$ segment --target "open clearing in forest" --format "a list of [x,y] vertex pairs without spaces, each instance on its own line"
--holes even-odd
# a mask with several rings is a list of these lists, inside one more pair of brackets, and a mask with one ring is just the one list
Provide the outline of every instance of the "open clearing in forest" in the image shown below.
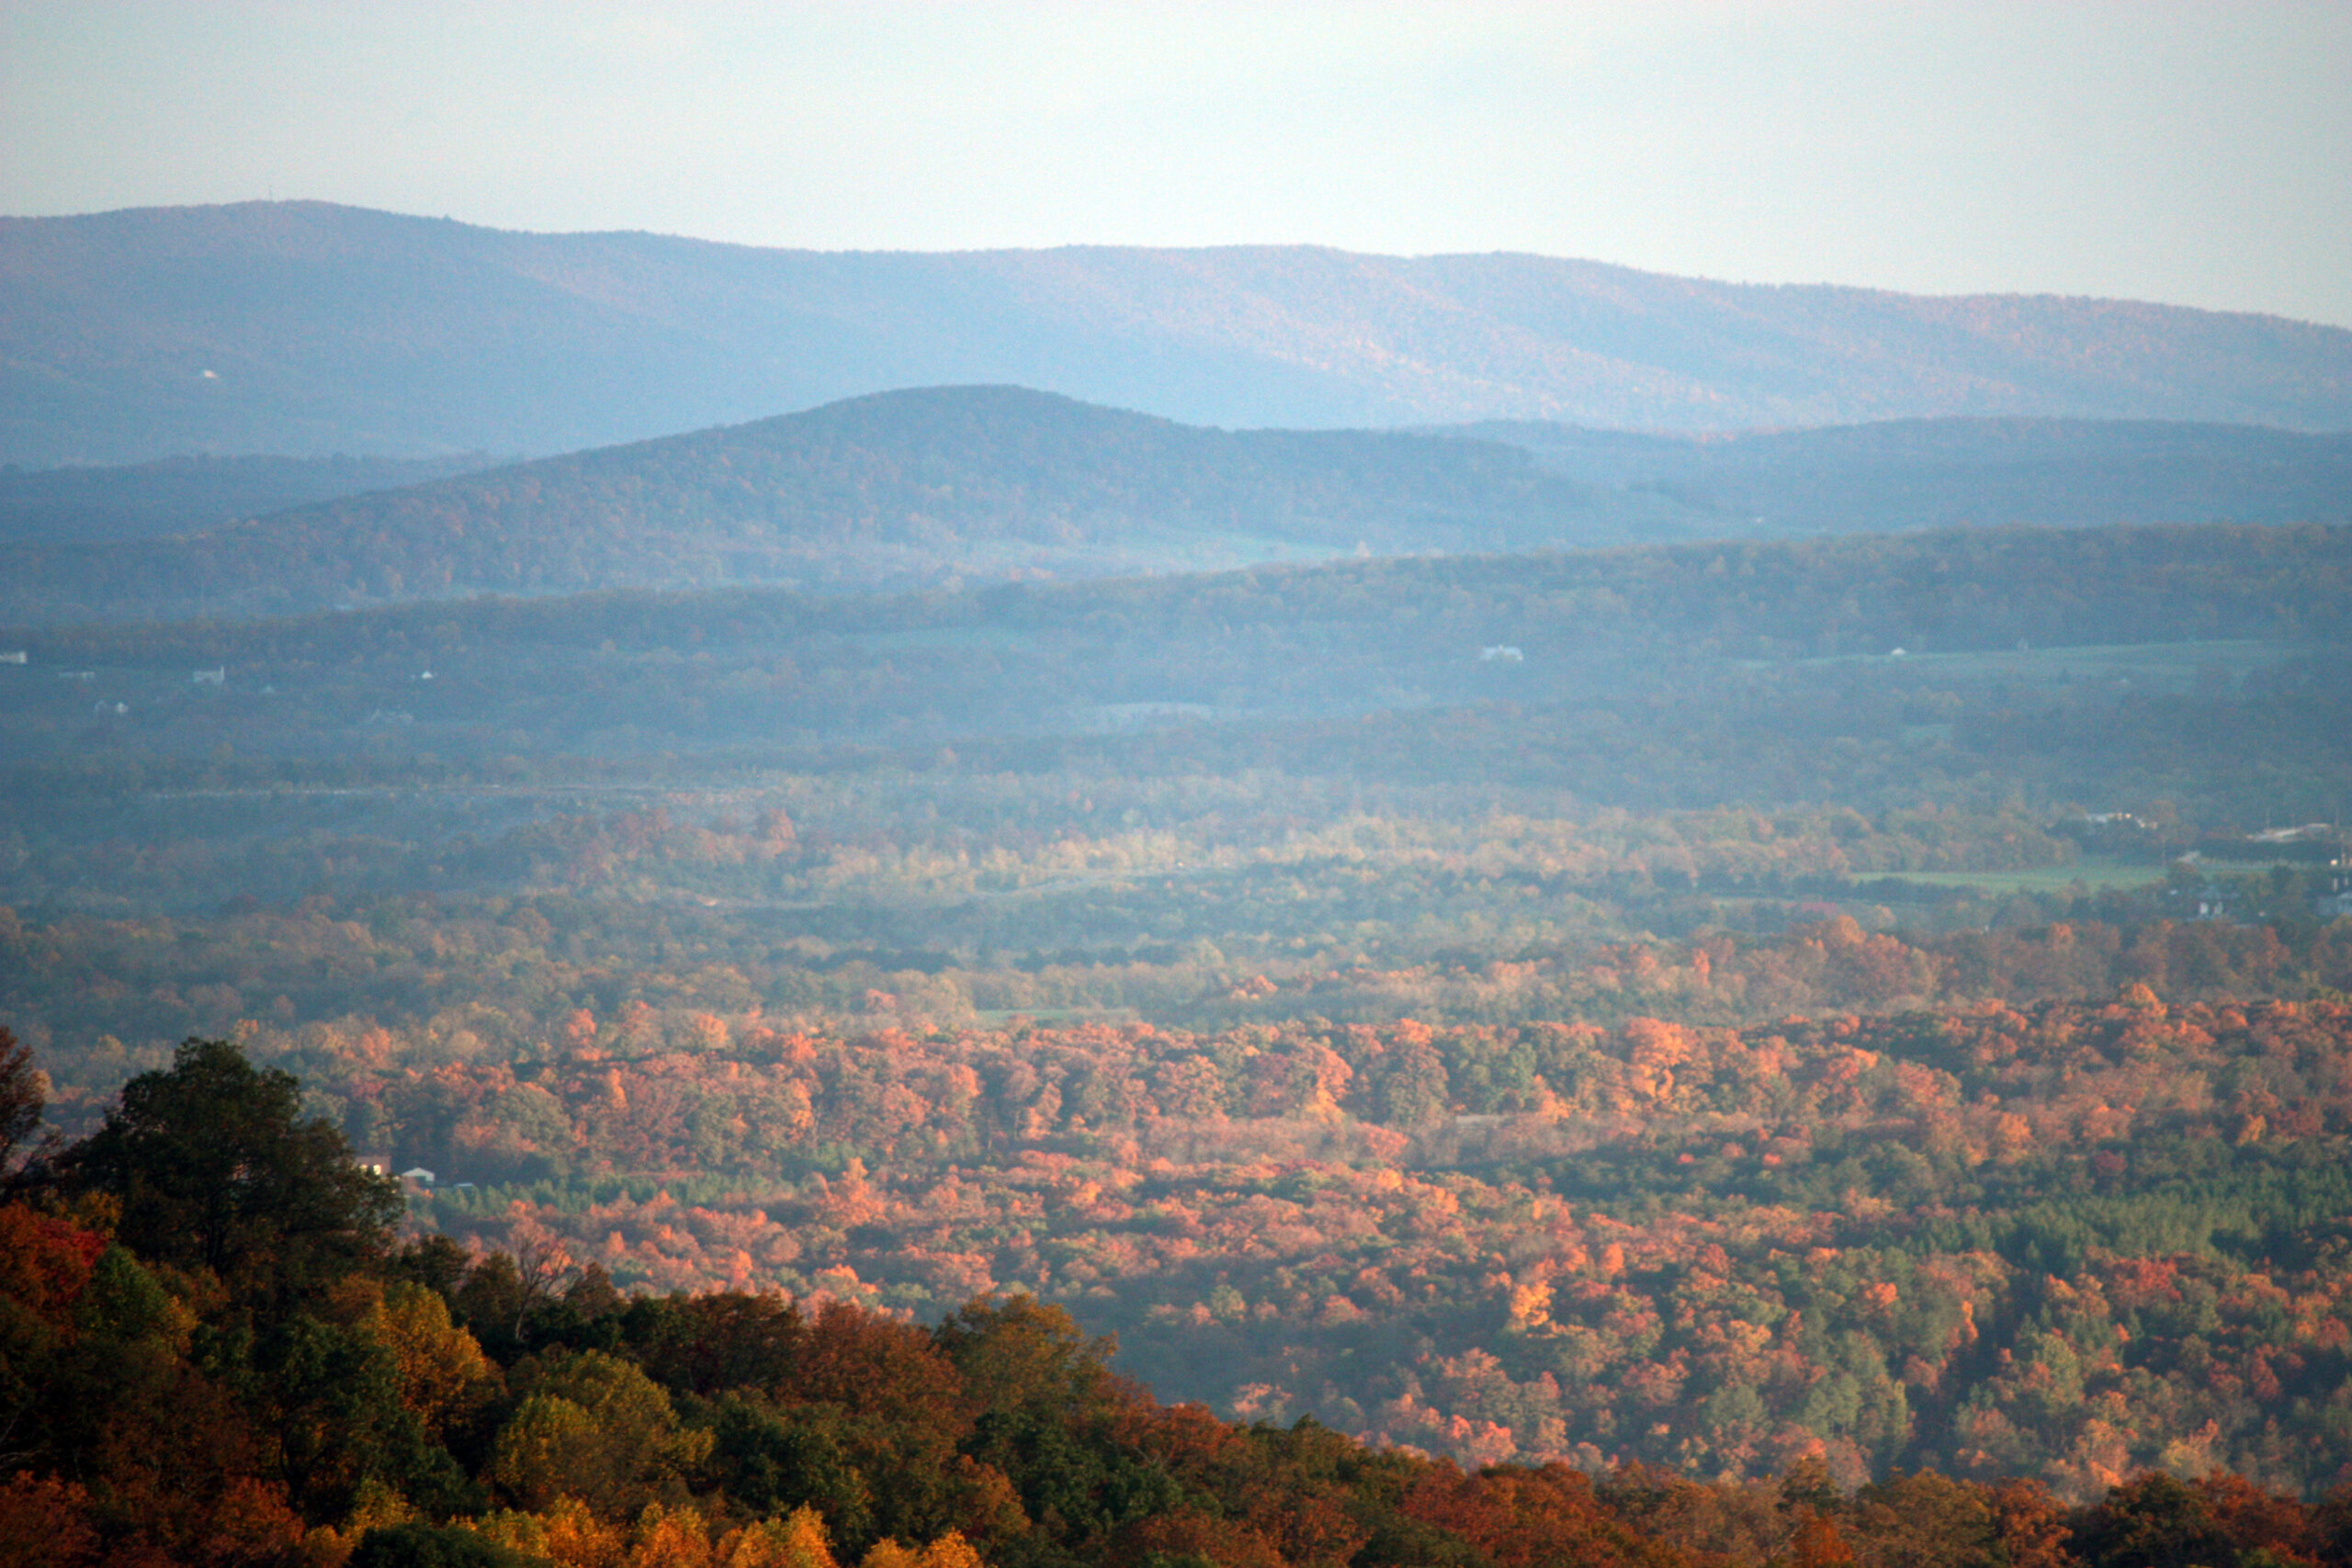
[[2087,856],[2067,864],[1999,870],[1904,873],[1883,880],[1937,887],[1966,888],[1987,893],[2063,893],[2078,885],[2090,891],[2148,886],[2164,881],[2167,868],[2161,864],[2108,857]]

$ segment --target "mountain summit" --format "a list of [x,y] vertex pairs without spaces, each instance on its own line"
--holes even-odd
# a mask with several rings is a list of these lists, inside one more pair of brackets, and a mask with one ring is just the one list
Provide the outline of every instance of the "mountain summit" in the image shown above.
[[2352,501],[2352,439],[2253,428],[2113,423],[1951,420],[1725,437],[1645,435],[1522,423],[1434,432],[1214,430],[1019,388],[980,385],[876,393],[766,420],[497,467],[164,536],[28,509],[14,538],[0,504],[0,624],[198,614],[238,615],[485,592],[537,595],[622,587],[686,589],[763,582],[825,593],[943,588],[978,581],[1195,571],[1344,556],[1478,553],[2003,522],[2345,521]]
[[1733,285],[1522,254],[1380,257],[1312,247],[1112,248],[926,254],[774,251],[638,233],[536,235],[316,203],[250,203],[0,222],[0,459],[28,464],[134,462],[186,451],[286,453],[553,452],[630,441],[909,385],[1007,381],[1207,425],[1330,427],[1512,419],[1689,432],[1962,415],[2191,420],[2329,431],[2352,428],[2352,332],[2272,318],[2118,301],[2039,297],[1925,298],[1849,288]]

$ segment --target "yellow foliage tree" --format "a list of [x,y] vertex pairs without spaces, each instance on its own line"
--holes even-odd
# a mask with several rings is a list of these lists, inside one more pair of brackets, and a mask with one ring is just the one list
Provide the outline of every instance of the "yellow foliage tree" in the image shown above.
[[621,1527],[600,1519],[578,1498],[559,1497],[538,1513],[498,1511],[471,1521],[469,1527],[494,1543],[527,1556],[544,1559],[560,1568],[626,1568],[628,1542]]
[[[563,1568],[838,1568],[821,1517],[805,1506],[789,1516],[713,1533],[702,1513],[689,1506],[648,1505],[628,1526],[600,1517],[576,1497],[560,1497],[540,1512],[498,1512],[472,1522],[469,1527],[496,1544]],[[961,1568],[967,1559],[944,1559],[944,1568]]]
[[[729,1557],[725,1568],[838,1568],[821,1517],[812,1508],[803,1506],[786,1518],[752,1529],[767,1532],[759,1548],[767,1555]],[[738,1551],[752,1544],[747,1541]]]
[[494,1399],[501,1388],[501,1377],[469,1332],[451,1321],[446,1301],[437,1292],[410,1281],[396,1281],[385,1287],[380,1298],[359,1322],[360,1331],[390,1351],[397,1365],[402,1404],[415,1415],[436,1440],[444,1436],[451,1423]]
[[888,1537],[871,1548],[861,1561],[858,1568],[985,1568],[982,1558],[960,1532],[951,1530],[918,1551],[901,1545]]
[[548,1509],[560,1498],[575,1498],[606,1519],[634,1517],[649,1503],[683,1498],[683,1474],[707,1457],[715,1440],[712,1433],[682,1428],[666,1392],[630,1361],[588,1350],[538,1369],[527,1382],[528,1392],[496,1439],[486,1478],[526,1510]]

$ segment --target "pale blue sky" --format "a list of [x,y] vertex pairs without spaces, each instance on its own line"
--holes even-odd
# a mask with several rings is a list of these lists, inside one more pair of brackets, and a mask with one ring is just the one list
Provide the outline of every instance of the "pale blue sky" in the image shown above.
[[1742,281],[1837,281],[1921,292],[2015,291],[2112,295],[2352,324],[2352,4],[1842,4],[1671,0],[1622,4],[681,4],[0,0],[0,211],[23,215],[301,196],[528,230],[642,229],[764,244],[835,249],[1310,242],[1391,254],[1519,249]]

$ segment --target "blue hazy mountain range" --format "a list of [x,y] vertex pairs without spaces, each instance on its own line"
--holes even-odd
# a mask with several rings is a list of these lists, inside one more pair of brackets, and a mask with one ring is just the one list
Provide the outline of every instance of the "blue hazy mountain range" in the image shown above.
[[[125,522],[78,513],[73,530],[43,525],[54,474],[0,475],[0,623],[266,614],[489,592],[536,595],[609,589],[777,584],[821,593],[901,591],[977,582],[1202,570],[1339,557],[1515,552],[1693,540],[1895,531],[1958,525],[2352,522],[2352,436],[2163,423],[1948,419],[1722,437],[1639,434],[1533,423],[1428,431],[1222,431],[1010,387],[946,387],[876,394],[766,420],[517,463],[308,503],[222,525],[208,512],[179,533],[155,527],[153,507]],[[75,470],[74,490],[95,506],[108,491],[105,470]],[[377,473],[376,468],[290,465],[289,478]]]
[[410,456],[472,451],[560,453],[746,420],[880,390],[951,383],[1012,383],[1206,425],[1325,428],[1529,420],[1657,431],[1733,430],[1960,416],[2194,421],[2323,431],[2352,429],[2352,332],[2268,317],[2047,296],[1926,298],[1844,287],[1738,286],[1516,254],[1394,258],[1299,246],[1170,250],[1105,247],[940,254],[824,253],[752,248],[639,233],[532,234],[316,203],[255,203],[0,221],[0,460],[28,465],[133,463],[183,453]]

